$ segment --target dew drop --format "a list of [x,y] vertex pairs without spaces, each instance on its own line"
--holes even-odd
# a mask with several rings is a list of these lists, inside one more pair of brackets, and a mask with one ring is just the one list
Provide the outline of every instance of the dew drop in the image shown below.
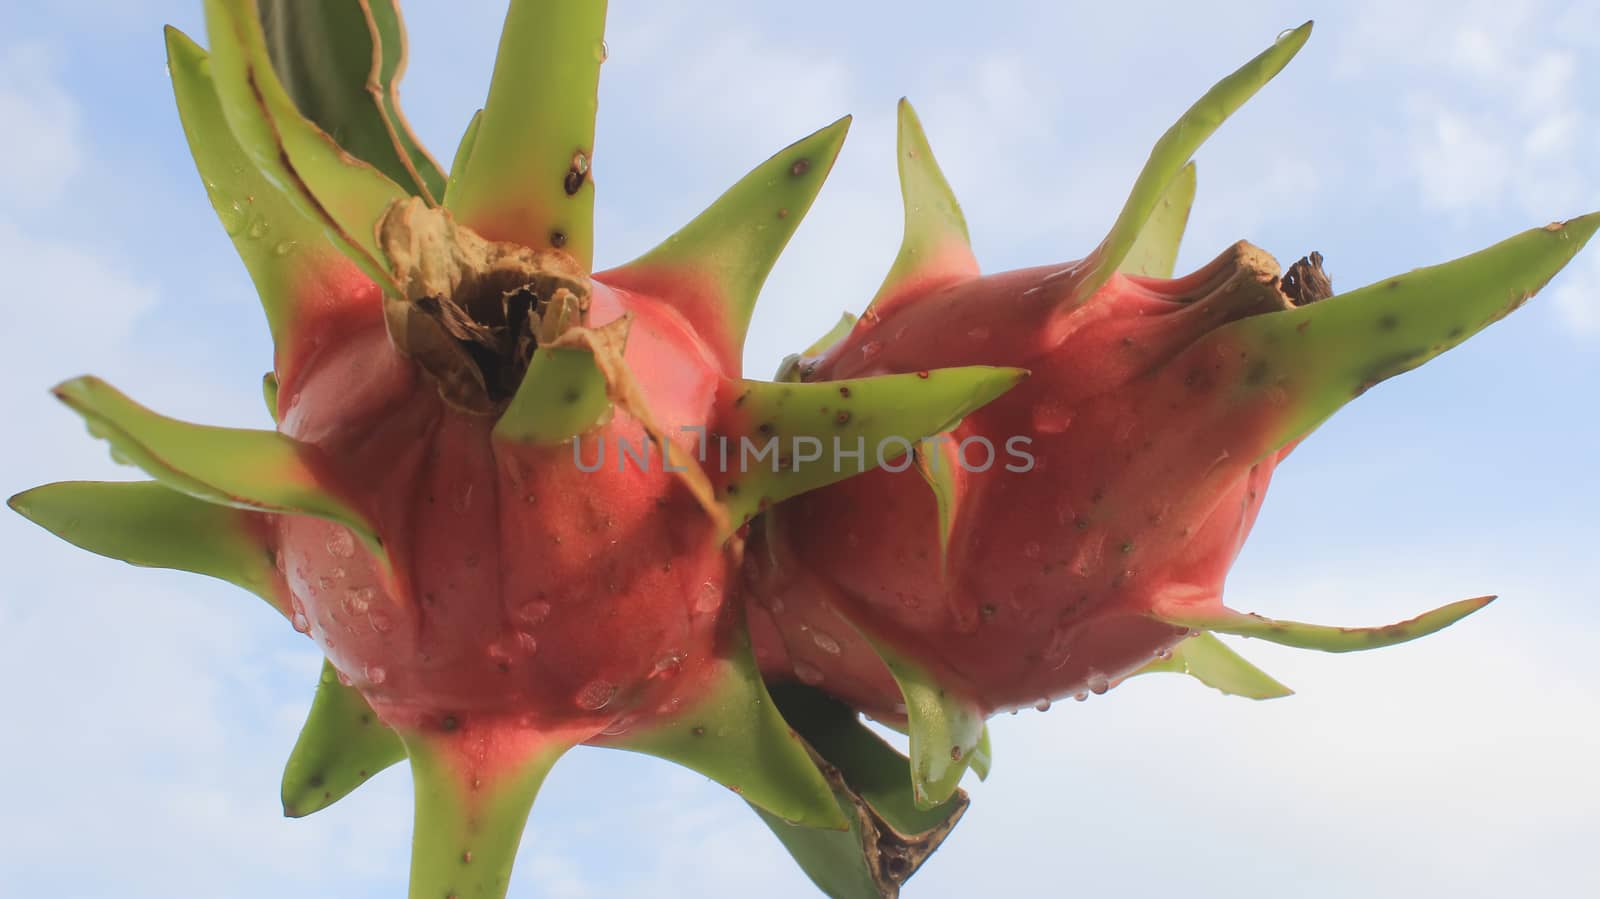
[[513,639],[517,649],[526,655],[532,655],[536,653],[538,648],[538,644],[536,638],[532,634],[525,631],[517,631]]
[[1036,541],[1029,541],[1024,545],[1023,550],[1024,555],[1030,559],[1038,559],[1042,552],[1041,544]]
[[383,667],[370,665],[365,668],[365,674],[368,681],[375,685],[382,685],[387,679],[387,672]]
[[547,602],[540,600],[533,600],[521,604],[515,611],[515,617],[523,624],[529,626],[535,626],[545,621],[551,612],[551,605]]
[[248,237],[255,239],[259,239],[263,237],[270,231],[271,227],[264,217],[257,216],[251,220],[247,230]]
[[575,153],[571,161],[571,170],[582,176],[588,173],[590,166],[590,161],[588,156],[584,153],[580,151]]
[[628,732],[637,720],[637,716],[631,715],[625,715],[602,730],[601,733],[605,735],[614,736],[622,735]]
[[1109,680],[1104,673],[1096,671],[1091,671],[1087,678],[1086,683],[1092,693],[1096,695],[1103,695],[1110,688]]
[[860,350],[863,358],[869,360],[880,354],[882,350],[882,344],[878,341],[874,340],[870,340],[863,343]]
[[1291,28],[1282,30],[1276,37],[1274,41],[1280,42],[1286,39],[1294,33],[1295,29]]
[[291,619],[291,626],[298,632],[304,634],[309,634],[310,630],[310,622],[304,611],[296,608],[293,613]]
[[609,59],[609,48],[606,40],[602,40],[595,46],[595,55],[597,62],[604,63]]
[[387,634],[393,631],[394,627],[394,621],[391,615],[381,610],[374,610],[368,616],[370,624],[375,632],[382,634]]
[[1078,702],[1083,702],[1087,700],[1089,694],[1082,692],[1074,694],[1073,699]]
[[584,685],[575,696],[575,703],[581,709],[589,711],[596,711],[604,708],[611,702],[618,690],[616,686],[604,680],[594,680]]
[[341,527],[331,533],[326,544],[326,548],[331,557],[347,559],[354,557],[355,550],[353,537],[347,529]]
[[293,240],[283,240],[276,244],[273,251],[275,255],[281,256],[285,256],[292,252],[297,246],[297,242]]
[[1052,701],[1047,697],[1042,697],[1035,702],[1034,707],[1038,712],[1047,712],[1052,706]]
[[713,582],[707,581],[699,588],[694,605],[694,611],[703,614],[714,612],[721,606],[723,597],[720,588]]
[[1034,408],[1032,415],[1032,423],[1035,430],[1041,433],[1058,434],[1067,430],[1073,419],[1073,413],[1066,403],[1060,400],[1047,400]]
[[830,635],[820,631],[812,631],[812,637],[813,641],[818,648],[830,655],[839,655],[841,651],[841,647],[837,640]]
[[342,671],[338,673],[338,682],[343,686],[348,687],[353,686],[353,682],[351,678]]
[[823,672],[816,666],[804,661],[795,661],[794,666],[794,671],[797,678],[804,684],[815,687],[823,682]]
[[686,653],[679,651],[674,651],[666,654],[655,664],[652,676],[670,676],[677,673],[686,658]]
[[226,206],[218,209],[218,214],[225,231],[230,237],[239,235],[244,228],[247,218],[242,206],[238,201],[233,201]]
[[369,610],[372,599],[376,597],[376,591],[372,586],[347,588],[343,604],[347,613],[354,615],[364,614]]

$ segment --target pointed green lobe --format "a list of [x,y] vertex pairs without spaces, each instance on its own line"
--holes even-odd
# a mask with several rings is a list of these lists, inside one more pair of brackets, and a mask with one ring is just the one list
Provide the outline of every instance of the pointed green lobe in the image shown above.
[[550,769],[568,747],[564,745],[551,745],[528,752],[518,764],[486,781],[463,770],[460,747],[452,746],[441,735],[403,734],[411,766],[415,796],[413,846],[409,896],[413,899],[505,899],[521,836],[537,793]]
[[229,582],[258,595],[282,613],[285,607],[272,552],[265,539],[267,525],[259,514],[195,499],[155,482],[63,482],[38,487],[10,498],[10,508],[62,539],[91,552],[138,566],[188,571]]
[[243,509],[311,515],[344,524],[381,556],[381,548],[373,528],[351,507],[322,488],[302,455],[310,449],[276,432],[197,425],[161,416],[138,404],[99,379],[86,376],[57,386],[55,395],[85,419],[92,434],[110,442],[114,457],[140,468],[167,487],[206,502]]
[[311,710],[286,765],[280,791],[285,816],[301,817],[315,813],[344,797],[379,772],[407,757],[404,746],[397,734],[380,721],[357,689],[341,684],[331,662],[324,662]]
[[447,207],[453,203],[459,189],[459,184],[476,143],[477,134],[481,125],[483,110],[479,109],[470,120],[458,144],[444,192],[442,201]]
[[1396,645],[1435,633],[1488,605],[1496,597],[1486,596],[1451,603],[1402,622],[1379,627],[1333,627],[1272,619],[1225,609],[1214,611],[1161,610],[1155,617],[1172,624],[1221,633],[1254,638],[1291,647],[1338,653],[1369,650]]
[[604,55],[605,0],[512,0],[505,22],[488,97],[472,154],[449,202],[458,219],[491,240],[511,241],[536,249],[555,248],[570,253],[587,273],[592,265],[594,185],[590,174],[599,71]]
[[1419,366],[1519,307],[1568,263],[1600,227],[1600,212],[1525,232],[1478,252],[1441,265],[1417,269],[1345,294],[1291,310],[1248,318],[1220,329],[1212,335],[1249,356],[1254,389],[1284,390],[1288,398],[1287,412],[1266,437],[1265,453],[1307,434],[1346,403],[1376,383]]
[[668,760],[701,773],[739,793],[746,801],[784,820],[807,827],[843,831],[848,826],[828,784],[810,758],[804,744],[780,714],[762,680],[746,640],[741,636],[727,660],[719,660],[710,689],[661,724],[636,726],[625,734],[601,737],[595,742]]
[[783,359],[773,379],[782,382],[800,382],[802,378],[800,363],[803,357],[816,355],[841,340],[852,331],[858,319],[851,313],[845,311],[834,327],[804,350],[802,354],[792,354]]
[[878,641],[873,643],[900,687],[907,711],[913,797],[917,808],[927,810],[942,804],[954,794],[963,775],[972,764],[986,735],[983,711],[975,701],[960,696],[940,684],[929,671]]
[[1127,274],[1156,278],[1170,279],[1173,274],[1178,253],[1196,192],[1196,172],[1194,163],[1190,162],[1181,169],[1169,185],[1120,266],[1121,271]]
[[240,147],[277,185],[303,215],[321,224],[327,237],[378,283],[393,287],[377,237],[377,225],[389,204],[406,196],[405,191],[372,166],[344,151],[332,138],[303,116],[275,74],[254,0],[205,0],[207,28],[211,44],[211,71],[225,117]]
[[841,899],[879,899],[897,896],[901,885],[935,852],[967,809],[969,801],[960,789],[947,801],[929,810],[918,809],[911,793],[909,761],[860,722],[853,710],[810,688],[783,685],[775,695],[786,720],[790,721],[815,753],[851,826],[844,832],[797,826],[756,808],[761,817],[815,884],[827,895]]
[[1071,307],[1081,303],[1098,290],[1125,261],[1174,180],[1197,149],[1230,116],[1272,78],[1298,53],[1309,37],[1313,24],[1309,22],[1278,37],[1275,44],[1210,89],[1158,140],[1110,232],[1085,262],[1090,268],[1075,284],[1064,302]]
[[235,139],[213,86],[206,54],[183,33],[169,27],[166,32],[169,70],[179,112],[193,157],[211,202],[251,276],[260,297],[275,344],[282,348],[297,316],[297,303],[307,262],[320,254],[334,254],[321,223],[309,217],[261,172]]
[[586,432],[603,421],[611,409],[605,376],[597,365],[594,354],[586,349],[546,346],[535,351],[521,385],[495,428],[496,439],[517,443],[551,445],[564,443]]
[[979,266],[971,250],[968,228],[962,210],[936,160],[916,112],[907,99],[901,99],[898,112],[898,165],[904,210],[904,234],[899,254],[870,306],[867,316],[901,296],[917,293],[979,275]]
[[1128,677],[1154,673],[1173,673],[1186,674],[1203,684],[1225,694],[1260,700],[1291,696],[1293,691],[1245,660],[1212,634],[1202,633],[1180,642],[1167,657],[1156,660]]
[[[922,439],[945,430],[967,414],[1000,396],[1027,375],[1022,369],[974,366],[918,373],[816,383],[784,383],[745,381],[730,385],[738,391],[733,403],[740,426],[730,428],[730,468],[740,471],[736,479],[724,482],[718,498],[727,506],[733,525],[746,521],[767,506],[878,466],[904,456]],[[742,435],[753,448],[772,450],[763,458],[733,459]]]
[[373,165],[406,191],[435,203],[441,197],[445,181],[437,166],[421,146],[398,111],[398,82],[404,71],[406,55],[405,35],[399,12],[392,0],[326,0],[310,3],[294,0],[257,0],[268,52],[274,69],[299,111],[335,140],[345,150]]
[[713,335],[725,371],[734,375],[742,370],[743,345],[758,295],[777,260],[811,206],[833,166],[849,128],[850,118],[845,117],[786,148],[746,175],[691,222],[650,252],[626,265],[597,276],[603,283],[667,298],[705,335]]

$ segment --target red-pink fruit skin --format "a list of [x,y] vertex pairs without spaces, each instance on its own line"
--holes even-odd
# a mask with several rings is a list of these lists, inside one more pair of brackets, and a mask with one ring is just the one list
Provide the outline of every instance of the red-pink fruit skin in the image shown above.
[[[583,462],[594,465],[600,435],[607,442],[603,469],[580,471],[570,444],[544,448],[493,441],[493,420],[445,404],[429,377],[397,352],[386,333],[378,290],[351,268],[307,273],[319,285],[343,282],[333,301],[304,312],[294,345],[279,357],[281,431],[305,443],[321,484],[365,514],[383,540],[387,566],[341,525],[298,515],[278,518],[277,542],[297,621],[388,724],[400,729],[464,734],[516,730],[587,737],[670,713],[708,687],[712,659],[725,653],[733,625],[733,552],[716,541],[712,521],[677,478],[656,462],[643,471],[631,461],[618,470],[615,440],[644,441],[640,424],[622,410],[582,443]],[[683,318],[660,302],[596,282],[591,299],[591,325],[600,326],[627,312],[634,317],[625,355],[655,415],[687,452],[694,449],[694,436],[676,434],[676,426],[711,423],[727,380]]]
[[[986,472],[956,471],[958,502],[949,547],[948,581],[940,576],[935,497],[917,472],[874,471],[790,501],[781,508],[775,540],[752,546],[753,628],[759,658],[770,677],[809,680],[881,718],[904,714],[893,681],[849,622],[931,671],[937,681],[991,712],[1101,690],[1175,645],[1188,632],[1150,617],[1160,603],[1218,606],[1226,575],[1258,511],[1278,455],[1248,454],[1282,412],[1255,392],[1234,389],[1247,378],[1246,364],[1215,327],[1270,308],[1254,300],[1176,301],[1206,280],[1206,271],[1170,282],[1118,275],[1077,309],[1058,305],[1073,276],[1054,266],[972,279],[927,295],[902,297],[868,318],[816,360],[813,381],[974,364],[1020,366],[1032,372],[1017,388],[963,420],[954,439],[985,438],[997,449],[996,463]],[[1006,471],[1005,441],[1027,436],[1032,471]],[[973,443],[970,460],[980,465],[984,456]]]

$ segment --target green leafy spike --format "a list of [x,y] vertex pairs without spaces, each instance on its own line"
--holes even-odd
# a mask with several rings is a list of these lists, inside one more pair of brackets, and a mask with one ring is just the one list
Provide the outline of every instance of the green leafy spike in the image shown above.
[[636,727],[623,734],[603,736],[596,743],[667,759],[701,773],[738,792],[747,801],[780,818],[810,828],[843,830],[848,826],[828,784],[809,757],[805,746],[779,713],[760,676],[746,639],[739,637],[730,657],[717,663],[721,669],[709,690],[663,723]]
[[282,348],[295,321],[299,299],[307,289],[307,278],[321,259],[338,258],[320,223],[306,216],[259,170],[232,135],[212,82],[205,52],[177,29],[166,29],[169,69],[180,115],[188,143],[211,202],[249,272],[259,294],[275,344]]
[[[552,744],[531,749],[508,770],[486,778],[465,770],[466,736],[402,734],[411,765],[415,796],[415,811],[410,889],[410,899],[504,899],[526,819],[545,776],[569,746]],[[491,737],[479,737],[479,744],[498,750]]]
[[1181,169],[1171,182],[1141,231],[1120,267],[1127,274],[1167,279],[1172,277],[1181,241],[1191,210],[1196,190],[1196,165],[1191,161]]
[[974,773],[978,776],[980,781],[986,781],[992,769],[993,755],[990,734],[985,724],[978,743],[973,753],[971,767]]
[[263,376],[262,382],[263,400],[270,416],[276,425],[279,419],[278,407],[279,383],[275,373],[269,372]]
[[952,445],[948,440],[930,439],[919,444],[915,460],[917,470],[934,494],[936,503],[936,517],[933,525],[937,528],[940,551],[940,571],[942,577],[948,570],[950,541],[953,535],[955,517],[961,493],[957,482],[959,467],[956,463]]
[[1166,657],[1156,660],[1128,677],[1154,673],[1172,673],[1187,674],[1200,682],[1225,694],[1260,700],[1279,698],[1292,695],[1293,691],[1245,660],[1212,634],[1202,633],[1178,643]]
[[398,111],[398,86],[406,61],[405,32],[393,0],[335,0],[310,4],[296,0],[256,0],[273,68],[300,112],[327,133],[344,149],[369,163],[407,191],[434,202],[441,196],[445,182],[436,164],[421,147]]
[[1248,318],[1214,332],[1215,338],[1235,345],[1250,358],[1252,383],[1259,389],[1286,393],[1289,404],[1260,449],[1268,453],[1308,433],[1347,402],[1376,383],[1419,366],[1517,308],[1566,265],[1600,227],[1600,212],[1565,222],[1529,230],[1476,253],[1440,265],[1417,269],[1344,294],[1291,310]]
[[728,382],[737,393],[732,402],[745,427],[730,429],[732,451],[742,457],[730,465],[739,475],[720,484],[719,496],[736,526],[769,505],[906,456],[917,441],[947,429],[962,417],[1004,393],[1027,375],[1020,369],[974,366],[918,373],[816,383]]
[[257,167],[270,174],[303,215],[320,223],[331,240],[379,284],[392,284],[377,236],[377,224],[390,204],[407,193],[372,166],[343,151],[329,136],[303,117],[273,70],[254,0],[205,0],[206,21],[211,44],[211,70],[224,114],[235,138]]
[[978,263],[972,253],[967,225],[958,202],[935,158],[919,119],[908,100],[902,99],[899,104],[898,141],[898,166],[904,206],[904,235],[899,254],[869,308],[869,316],[903,294],[924,292],[940,285],[975,276],[979,273]]
[[489,239],[513,242],[536,249],[558,248],[572,255],[587,273],[592,265],[594,186],[590,176],[599,72],[604,53],[605,0],[512,0],[503,31],[490,89],[473,151],[449,204],[460,220]]
[[377,553],[382,554],[377,535],[361,515],[322,487],[303,455],[309,449],[276,432],[225,428],[193,424],[161,416],[136,403],[98,378],[82,377],[58,386],[53,393],[87,421],[91,433],[110,442],[115,457],[137,466],[168,487],[207,502],[244,509],[305,514],[331,520],[347,526]]
[[586,348],[540,347],[532,357],[520,387],[495,428],[495,436],[502,440],[519,443],[553,445],[566,442],[584,433],[604,420],[612,409],[605,376],[596,363],[595,355]]
[[776,262],[823,185],[840,150],[851,121],[847,116],[786,148],[749,173],[687,225],[643,257],[600,276],[609,285],[669,297],[720,353],[726,373],[737,374],[742,370],[743,345],[758,294]]
[[332,663],[324,661],[312,707],[285,768],[281,790],[282,806],[286,817],[302,817],[317,812],[344,797],[373,776],[406,757],[405,747],[398,735],[384,724],[356,689],[341,684]]
[[484,110],[479,109],[470,120],[459,142],[452,164],[442,201],[447,206],[451,205],[459,189],[459,184],[475,145]]
[[878,899],[897,896],[901,886],[940,845],[970,804],[964,792],[958,789],[950,799],[928,811],[917,808],[909,786],[909,761],[862,724],[853,710],[817,691],[785,684],[774,693],[783,714],[812,749],[851,825],[845,832],[796,826],[756,807],[758,813],[815,884],[827,895],[844,899]]
[[1171,183],[1199,147],[1230,116],[1272,78],[1298,53],[1309,37],[1313,24],[1309,22],[1279,36],[1274,45],[1211,88],[1158,140],[1109,234],[1085,261],[1091,267],[1076,283],[1065,301],[1068,306],[1080,304],[1101,287],[1123,264]]
[[975,702],[956,695],[943,686],[924,668],[876,641],[875,646],[900,687],[907,709],[913,794],[917,808],[929,809],[941,804],[953,795],[962,777],[973,761],[986,730],[983,711]]
[[10,498],[10,508],[52,533],[88,551],[139,566],[187,571],[221,579],[255,593],[281,612],[287,607],[267,537],[269,524],[256,513],[200,501],[155,482],[63,482],[38,487]]
[[1328,652],[1348,652],[1382,648],[1410,641],[1436,632],[1483,608],[1494,600],[1495,596],[1486,596],[1451,603],[1408,620],[1385,626],[1348,628],[1316,625],[1271,619],[1255,614],[1240,613],[1226,608],[1218,610],[1191,610],[1176,608],[1159,610],[1155,617],[1172,624],[1191,628],[1260,639],[1282,645]]

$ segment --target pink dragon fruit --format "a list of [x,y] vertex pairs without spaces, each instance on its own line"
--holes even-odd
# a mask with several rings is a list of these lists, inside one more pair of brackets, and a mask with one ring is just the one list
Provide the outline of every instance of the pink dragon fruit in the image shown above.
[[1269,254],[1240,242],[1191,275],[1170,277],[1195,185],[1190,156],[1221,122],[1287,63],[1309,36],[1308,22],[1213,88],[1160,139],[1108,237],[1079,262],[980,277],[960,211],[908,104],[901,107],[899,157],[907,230],[900,256],[867,312],[786,366],[786,377],[808,384],[957,365],[1010,365],[1029,369],[1032,377],[949,432],[869,474],[787,502],[765,518],[760,547],[750,554],[757,652],[769,677],[816,685],[877,717],[909,726],[916,793],[924,803],[948,797],[981,744],[984,718],[996,712],[1099,692],[1143,670],[1184,670],[1223,690],[1265,699],[1288,691],[1218,642],[1215,632],[1337,652],[1386,646],[1433,632],[1484,606],[1492,597],[1464,600],[1385,628],[1330,628],[1240,614],[1222,605],[1223,582],[1255,518],[1274,468],[1296,443],[1345,403],[1382,380],[1416,367],[1520,306],[1580,249],[1600,224],[1600,214],[1534,229],[1470,256],[1331,297],[1316,255],[1283,274]]
[[257,592],[328,656],[322,686],[285,778],[285,811],[301,815],[329,803],[405,752],[417,784],[412,896],[502,897],[525,817],[548,769],[567,748],[586,742],[651,753],[705,772],[777,819],[841,831],[848,826],[832,785],[776,710],[753,664],[739,603],[741,526],[766,506],[855,472],[820,465],[761,468],[719,464],[710,438],[916,440],[935,433],[1016,383],[1019,371],[984,367],[822,384],[761,383],[740,377],[741,344],[757,291],[829,171],[849,122],[834,123],[764,163],[670,240],[635,263],[591,277],[594,120],[605,2],[512,2],[487,104],[470,126],[447,178],[411,138],[393,102],[404,51],[392,2],[305,5],[206,0],[210,53],[169,29],[169,65],[180,111],[205,186],[260,292],[277,349],[266,389],[278,431],[229,430],[159,417],[93,377],[67,382],[55,391],[122,460],[144,469],[153,482],[53,484],[13,497],[12,507],[75,544],[132,562],[213,574]]

